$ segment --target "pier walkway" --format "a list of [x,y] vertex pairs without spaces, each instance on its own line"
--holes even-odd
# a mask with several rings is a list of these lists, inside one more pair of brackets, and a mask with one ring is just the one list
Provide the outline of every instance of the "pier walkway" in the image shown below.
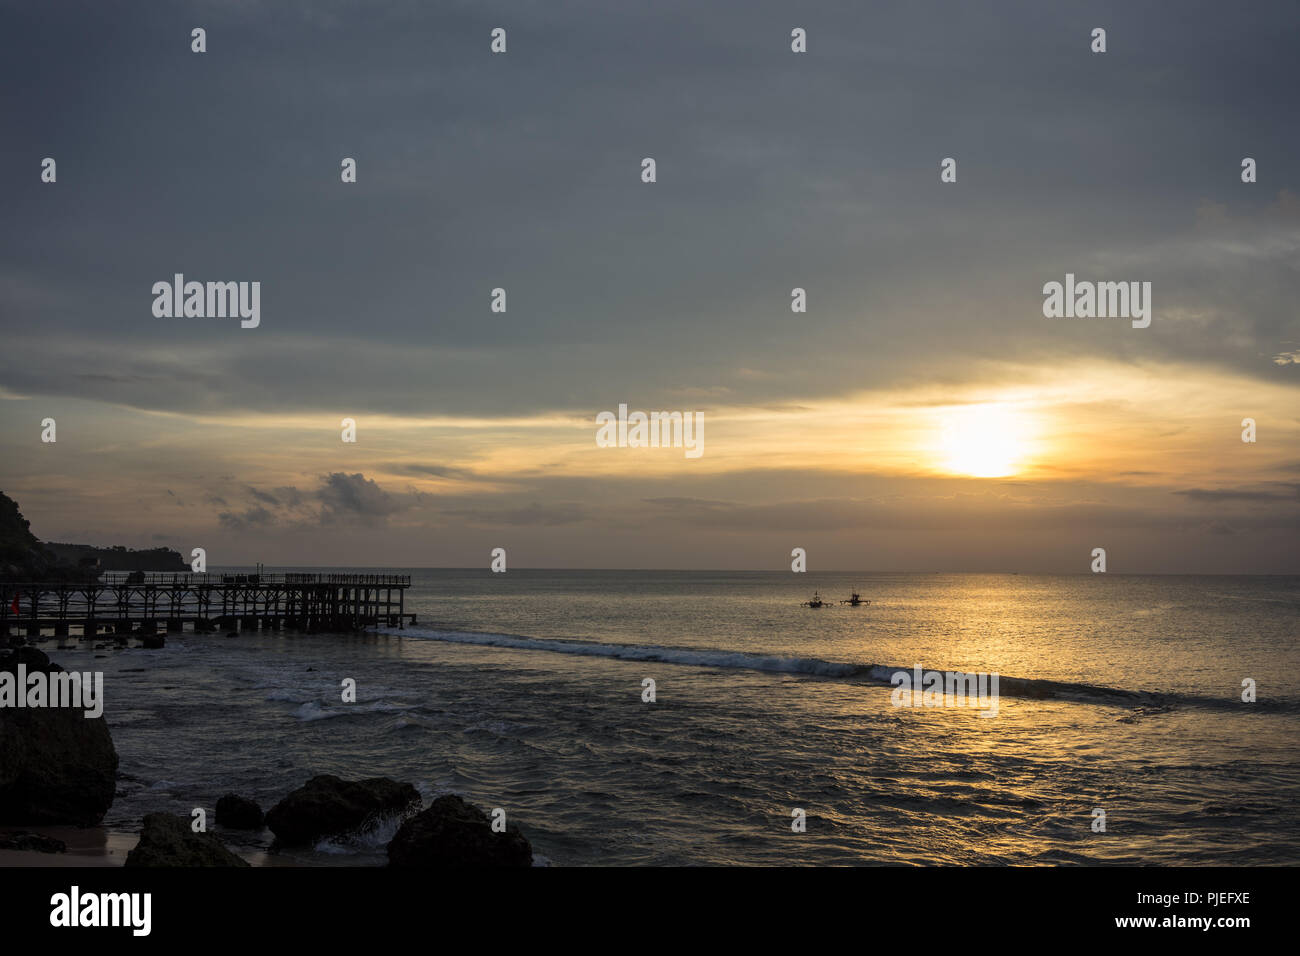
[[56,638],[76,633],[88,639],[102,633],[120,635],[183,631],[187,624],[200,633],[219,630],[290,629],[307,632],[348,631],[384,625],[403,627],[416,616],[404,611],[404,592],[410,585],[410,575],[331,573],[184,573],[104,572],[98,580],[86,582],[0,582],[0,636],[23,634],[34,638],[49,630]]

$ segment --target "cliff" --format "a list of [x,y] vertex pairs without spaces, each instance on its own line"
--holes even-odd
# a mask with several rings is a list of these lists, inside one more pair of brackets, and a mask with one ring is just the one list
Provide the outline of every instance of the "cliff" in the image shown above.
[[14,500],[0,491],[0,580],[21,581],[45,581],[94,579],[103,570],[182,572],[189,570],[179,553],[166,547],[135,551],[121,547],[101,548],[88,545],[62,544],[42,544],[31,531],[29,521],[24,518]]
[[88,545],[57,543],[48,543],[43,546],[60,562],[83,567],[90,567],[102,571],[136,571],[185,572],[191,570],[178,551],[166,548],[132,550],[119,546],[108,548],[101,548]]

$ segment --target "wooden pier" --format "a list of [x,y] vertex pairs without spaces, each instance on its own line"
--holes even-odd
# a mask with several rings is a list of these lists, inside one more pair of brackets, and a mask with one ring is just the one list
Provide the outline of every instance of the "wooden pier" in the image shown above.
[[0,582],[0,636],[40,637],[47,631],[57,638],[76,634],[87,639],[103,634],[144,636],[184,630],[186,625],[199,632],[251,630],[294,630],[310,633],[357,630],[381,625],[403,627],[416,616],[404,611],[404,593],[411,583],[408,575],[325,573],[266,574],[105,572],[98,580],[87,582]]

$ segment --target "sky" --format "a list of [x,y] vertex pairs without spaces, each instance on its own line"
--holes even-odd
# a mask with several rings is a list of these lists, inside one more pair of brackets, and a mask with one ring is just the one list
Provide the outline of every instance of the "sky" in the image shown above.
[[[1300,5],[1171,3],[399,2],[0,3],[0,329],[0,483],[46,541],[206,550],[210,564],[486,567],[499,546],[513,567],[782,569],[804,547],[810,569],[1088,573],[1097,547],[1117,573],[1300,573],[1300,123]],[[154,315],[152,286],[178,273],[193,281],[260,281],[260,321]],[[597,445],[596,415],[619,408],[703,414],[704,452]],[[1066,278],[1151,283],[1151,319],[1045,317],[1043,286]],[[806,30],[807,53],[791,52],[792,29]],[[343,158],[356,159],[356,183],[341,182]],[[191,52],[193,28],[206,30],[206,53]],[[956,182],[940,181],[943,159],[956,159]],[[807,312],[791,311],[793,288],[806,290]],[[492,289],[506,289],[506,312],[491,311]],[[489,49],[495,27],[506,30],[506,53]],[[1256,182],[1242,182],[1242,158],[1256,160]],[[56,182],[41,182],[44,158],[56,159]],[[1091,52],[1095,27],[1106,29],[1106,52]],[[356,442],[341,441],[343,418],[356,421]],[[656,182],[642,182],[643,158],[655,159]]]

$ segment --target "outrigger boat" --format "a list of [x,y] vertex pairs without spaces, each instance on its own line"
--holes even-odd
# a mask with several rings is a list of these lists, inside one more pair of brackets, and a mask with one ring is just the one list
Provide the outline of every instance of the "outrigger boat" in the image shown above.
[[864,605],[869,605],[871,601],[861,599],[859,592],[854,591],[849,599],[841,600],[839,604],[846,604],[854,607]]
[[815,591],[812,600],[805,602],[803,602],[801,606],[812,608],[819,608],[823,607],[825,602],[821,599],[818,591]]

